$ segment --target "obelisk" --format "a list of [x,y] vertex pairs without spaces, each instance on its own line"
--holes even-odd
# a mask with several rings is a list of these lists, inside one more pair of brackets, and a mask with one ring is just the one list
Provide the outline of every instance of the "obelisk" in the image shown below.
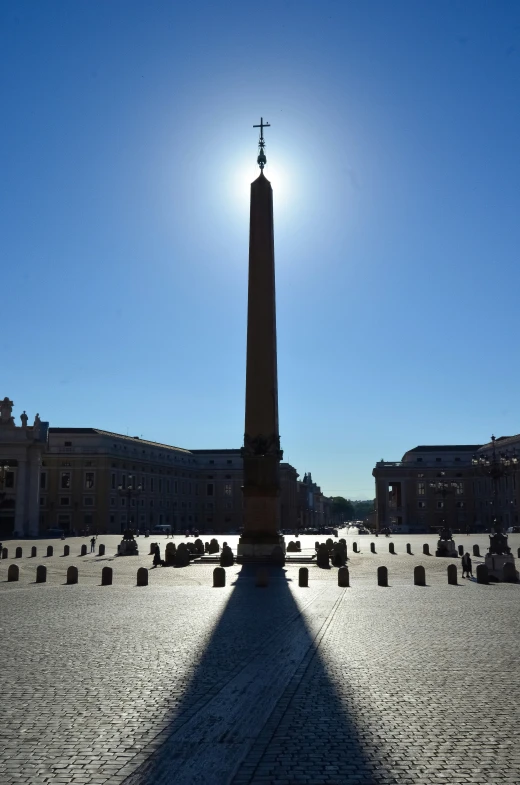
[[274,238],[273,215],[273,195],[271,185],[262,172],[266,161],[263,129],[270,126],[261,119],[260,131],[258,163],[261,174],[251,185],[248,302],[245,424],[243,455],[243,534],[240,538],[237,552],[238,560],[279,560],[285,551],[284,538],[279,534],[280,511],[279,495],[280,491],[279,466],[281,458],[278,412]]

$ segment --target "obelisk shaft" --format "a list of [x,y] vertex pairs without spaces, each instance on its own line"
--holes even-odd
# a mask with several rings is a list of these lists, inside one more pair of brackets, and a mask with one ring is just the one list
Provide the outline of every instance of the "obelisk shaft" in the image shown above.
[[251,186],[249,267],[245,428],[243,455],[244,469],[244,532],[239,544],[238,555],[252,558],[269,556],[276,545],[284,545],[279,533],[279,465],[281,458],[278,416],[275,281],[273,208],[273,197],[271,185],[262,172]]

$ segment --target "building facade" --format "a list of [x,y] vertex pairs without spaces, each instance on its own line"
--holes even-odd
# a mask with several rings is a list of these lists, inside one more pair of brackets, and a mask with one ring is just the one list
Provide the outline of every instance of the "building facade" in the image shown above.
[[[119,533],[130,527],[145,531],[161,525],[170,527],[175,532],[197,529],[201,532],[239,532],[243,523],[243,462],[241,449],[186,449],[94,428],[74,428],[50,427],[36,415],[33,426],[28,426],[25,411],[20,417],[21,425],[17,426],[12,415],[13,402],[6,398],[0,402],[0,539],[14,535],[38,536],[51,529],[62,529],[66,533]],[[280,520],[282,529],[296,530],[301,512],[297,470],[288,463],[280,463]],[[321,492],[308,475],[307,494],[311,493],[311,511],[320,517]]]
[[450,445],[446,446],[419,446],[405,453],[400,462],[379,461],[373,470],[376,487],[376,525],[379,530],[387,526],[404,533],[437,531],[446,525],[456,531],[464,531],[475,526],[476,516],[475,493],[475,471],[472,460],[481,445]]

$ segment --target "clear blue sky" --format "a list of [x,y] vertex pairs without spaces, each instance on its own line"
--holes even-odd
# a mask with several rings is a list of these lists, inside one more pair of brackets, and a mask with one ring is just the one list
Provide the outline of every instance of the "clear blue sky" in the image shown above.
[[420,443],[476,443],[520,431],[518,346],[520,129],[520,2],[446,0],[273,2],[174,2],[109,0],[4,2],[0,6],[1,181],[0,218],[2,335],[0,391],[33,417],[36,411],[53,426],[94,426],[186,447],[239,447],[243,437],[249,182],[254,178],[257,136],[252,126],[262,115],[272,126],[266,133],[269,176],[275,192],[280,428],[285,457],[302,473],[310,471],[326,492],[358,498],[373,497],[372,467],[377,459],[395,460]]

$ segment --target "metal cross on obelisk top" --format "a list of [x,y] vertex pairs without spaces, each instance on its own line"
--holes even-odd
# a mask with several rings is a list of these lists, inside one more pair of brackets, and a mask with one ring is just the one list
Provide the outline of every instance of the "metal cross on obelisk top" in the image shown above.
[[266,163],[266,157],[264,149],[265,147],[265,142],[263,136],[263,129],[266,127],[270,127],[270,123],[264,123],[262,116],[260,124],[252,126],[255,128],[260,128],[259,148],[260,148],[259,154],[257,159],[257,163],[262,171]]

